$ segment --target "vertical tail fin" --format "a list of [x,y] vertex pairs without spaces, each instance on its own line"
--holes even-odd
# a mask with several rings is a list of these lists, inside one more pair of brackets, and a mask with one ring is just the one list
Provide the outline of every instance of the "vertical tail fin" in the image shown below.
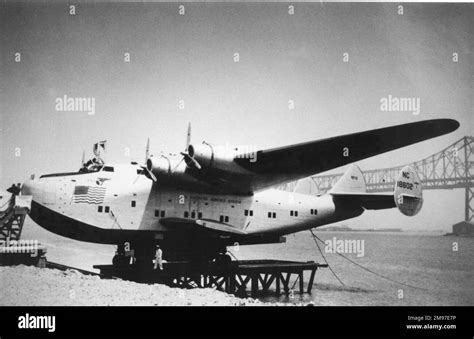
[[364,177],[360,168],[356,165],[351,165],[349,168],[330,190],[329,193],[338,193],[336,194],[345,193],[366,193],[366,185]]

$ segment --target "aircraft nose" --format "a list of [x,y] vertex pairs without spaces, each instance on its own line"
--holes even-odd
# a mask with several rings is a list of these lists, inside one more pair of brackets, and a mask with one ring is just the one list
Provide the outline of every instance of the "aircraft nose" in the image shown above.
[[40,180],[36,179],[31,179],[22,184],[21,193],[23,195],[31,195],[33,200],[39,201],[41,197],[43,184]]

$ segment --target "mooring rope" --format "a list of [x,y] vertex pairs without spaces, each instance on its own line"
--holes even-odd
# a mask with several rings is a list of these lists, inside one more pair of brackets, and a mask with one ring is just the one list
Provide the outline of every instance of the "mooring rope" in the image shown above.
[[317,241],[312,229],[310,229],[310,231],[317,246],[319,251],[323,258],[326,264],[332,273],[339,282],[344,286],[346,285],[343,282],[337,275],[329,264],[320,247]]
[[[398,281],[386,276],[382,275],[367,268],[358,263],[343,255],[342,253],[336,251],[334,252],[347,260],[353,264],[377,276],[381,278],[385,279],[394,283],[402,285],[416,289],[424,290],[428,290],[423,288],[405,283]],[[312,233],[313,239],[314,239],[320,240],[319,241],[323,243],[325,242],[315,235],[312,229],[310,229],[311,235]],[[316,244],[318,242],[315,240]],[[329,263],[328,266],[330,268]],[[319,249],[319,244],[318,247]]]

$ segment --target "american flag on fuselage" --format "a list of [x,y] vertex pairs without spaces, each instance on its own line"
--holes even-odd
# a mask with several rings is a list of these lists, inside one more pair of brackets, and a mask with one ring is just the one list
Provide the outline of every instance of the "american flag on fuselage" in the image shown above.
[[74,203],[100,204],[103,203],[106,191],[106,188],[101,186],[75,186],[73,195],[73,199]]

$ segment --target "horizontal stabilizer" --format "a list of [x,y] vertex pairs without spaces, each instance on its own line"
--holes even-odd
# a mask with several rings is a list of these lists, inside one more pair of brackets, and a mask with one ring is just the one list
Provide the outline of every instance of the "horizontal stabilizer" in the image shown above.
[[372,210],[385,209],[397,207],[396,206],[393,193],[382,194],[364,193],[331,193],[336,199],[342,202],[345,201],[349,202],[356,203],[365,209]]

